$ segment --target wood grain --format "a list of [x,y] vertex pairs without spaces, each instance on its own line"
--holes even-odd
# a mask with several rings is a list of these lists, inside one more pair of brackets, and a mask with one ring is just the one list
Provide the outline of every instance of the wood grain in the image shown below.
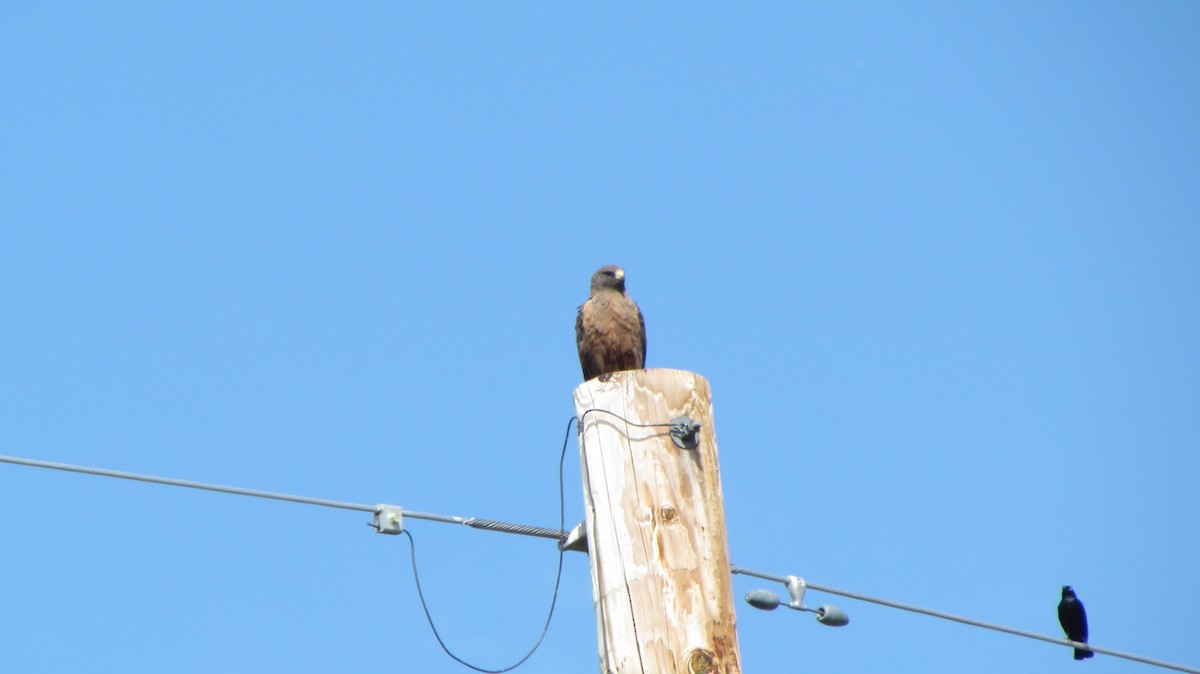
[[[683,370],[653,369],[621,372],[582,384],[574,392],[576,414],[581,420],[580,450],[601,670],[606,673],[703,673],[741,674],[710,388],[704,377]],[[637,425],[666,424],[684,414],[702,423],[699,448],[687,450],[673,444],[667,426],[641,427]]]

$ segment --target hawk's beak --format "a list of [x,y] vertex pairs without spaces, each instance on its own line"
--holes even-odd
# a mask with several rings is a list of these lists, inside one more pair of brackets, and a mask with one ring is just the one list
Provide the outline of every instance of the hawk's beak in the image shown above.
[[623,280],[625,274],[623,269],[617,269],[615,272],[615,277],[619,280]]

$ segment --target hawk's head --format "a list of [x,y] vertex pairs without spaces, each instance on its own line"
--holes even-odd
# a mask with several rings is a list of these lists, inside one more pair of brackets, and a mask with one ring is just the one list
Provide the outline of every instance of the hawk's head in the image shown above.
[[625,278],[625,272],[620,266],[612,265],[606,265],[597,270],[593,275],[591,279],[591,289],[593,293],[598,290],[607,289],[615,290],[619,292],[624,292],[625,288],[624,280]]

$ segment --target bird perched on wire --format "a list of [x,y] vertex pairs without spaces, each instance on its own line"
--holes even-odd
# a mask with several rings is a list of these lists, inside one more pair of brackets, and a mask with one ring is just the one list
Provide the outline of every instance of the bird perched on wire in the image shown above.
[[[1088,629],[1086,612],[1082,603],[1077,597],[1072,587],[1063,585],[1061,601],[1058,606],[1058,615],[1060,623],[1069,640],[1086,643],[1088,639]],[[1080,660],[1093,657],[1095,652],[1087,649],[1076,648],[1074,652],[1074,660]]]
[[589,299],[579,306],[576,323],[576,338],[580,361],[585,381],[620,371],[645,368],[646,336],[643,316],[637,304],[625,292],[625,271],[620,266],[608,265],[597,270],[591,278]]

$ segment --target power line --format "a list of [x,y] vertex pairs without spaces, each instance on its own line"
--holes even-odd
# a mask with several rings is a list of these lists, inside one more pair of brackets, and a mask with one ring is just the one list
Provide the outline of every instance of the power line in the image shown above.
[[[31,467],[49,469],[195,489],[245,496],[372,513],[378,512],[381,506],[354,503],[215,484],[122,471],[0,455],[0,462]],[[561,541],[566,539],[566,531],[471,517],[467,518],[414,511],[402,510],[404,517],[444,523],[458,524],[478,529],[553,539]]]
[[[813,583],[805,579],[803,584],[810,589],[868,602],[965,624],[1056,644],[1073,648],[1085,648],[1091,651],[1155,666],[1195,674],[1200,674],[1200,669],[1169,663],[1163,661],[1074,641],[978,620],[935,610],[883,599]],[[787,584],[788,577],[760,572],[731,565],[731,573],[746,575]]]
[[393,506],[361,504],[165,477],[18,457],[0,455],[0,462],[30,467],[56,470],[210,491],[341,509],[376,513],[377,518],[384,509],[399,511],[404,517],[444,523],[459,524],[478,529],[553,539],[559,541],[557,569],[549,610],[540,634],[533,646],[514,664],[500,669],[488,669],[474,665],[454,654],[443,640],[435,625],[422,589],[417,568],[415,544],[411,533],[405,529],[386,533],[402,533],[409,538],[413,575],[421,605],[436,640],[447,655],[464,666],[486,674],[500,674],[511,671],[528,660],[544,641],[553,617],[561,582],[565,550],[561,547],[568,534],[565,530],[565,499],[563,471],[571,425],[577,421],[572,417],[568,422],[559,461],[559,481],[560,528],[556,529],[472,517],[467,518],[406,510]]
[[[378,513],[381,506],[362,504],[158,476],[11,456],[0,455],[0,463],[71,472],[231,494],[371,513]],[[1094,652],[1192,674],[1200,674],[1200,669],[1175,664],[1138,655],[1001,625],[813,583],[805,579],[805,586],[809,589],[992,630],[1073,648],[1085,648]],[[468,518],[405,510],[400,510],[406,518],[463,525],[474,528],[564,541],[569,533],[563,529],[564,523],[560,521],[560,530],[472,517]],[[731,572],[787,584],[788,577],[731,566]],[[562,515],[562,457],[560,457],[560,520]],[[561,579],[561,554],[558,574]],[[557,580],[553,596],[557,597]],[[521,662],[533,654],[531,650]],[[549,611],[552,616],[554,600]],[[652,424],[666,426],[671,424]]]

